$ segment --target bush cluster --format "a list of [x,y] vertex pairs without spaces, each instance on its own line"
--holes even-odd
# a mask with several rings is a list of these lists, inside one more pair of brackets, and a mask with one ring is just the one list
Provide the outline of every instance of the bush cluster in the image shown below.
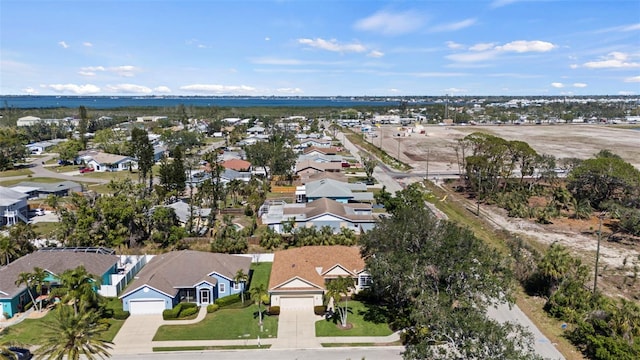
[[271,315],[279,315],[280,313],[280,306],[270,306],[268,310],[268,314]]
[[163,311],[163,320],[173,320],[192,315],[198,312],[198,308],[197,304],[193,303],[180,303],[172,309],[168,309]]
[[215,312],[219,309],[219,305],[215,304],[209,304],[207,307],[207,313],[211,313]]
[[221,298],[215,300],[215,304],[216,304],[220,307],[224,307],[238,302],[241,300],[240,295],[241,294],[236,294],[232,295]]
[[130,316],[130,312],[129,311],[125,311],[121,309],[114,309],[113,312],[113,319],[120,320],[125,320]]
[[327,308],[325,305],[321,305],[317,306],[314,306],[314,314],[317,315],[324,316],[326,312]]

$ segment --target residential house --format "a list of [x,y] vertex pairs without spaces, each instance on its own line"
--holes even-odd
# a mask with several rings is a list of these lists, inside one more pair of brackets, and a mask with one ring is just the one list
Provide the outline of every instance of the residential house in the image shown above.
[[15,224],[20,220],[26,223],[29,221],[27,217],[28,211],[28,205],[27,203],[28,195],[10,188],[0,186],[0,226],[10,226]]
[[303,140],[300,143],[300,145],[305,147],[326,148],[330,148],[331,146],[331,140],[308,138]]
[[26,182],[21,182],[10,188],[14,190],[28,195],[29,199],[40,198],[46,198],[50,195],[54,195],[60,197],[68,196],[74,193],[82,192],[82,188],[81,184],[71,181],[63,181],[55,183],[50,183],[30,182],[24,181]]
[[309,182],[296,188],[296,203],[310,202],[322,198],[329,198],[341,203],[356,202],[373,202],[374,198],[372,193],[367,191],[367,184],[359,183],[346,183],[332,179],[323,179],[315,181]]
[[251,163],[247,161],[239,159],[231,159],[229,160],[224,161],[220,164],[226,169],[229,169],[241,172],[250,172],[251,170]]
[[371,204],[361,203],[340,203],[334,200],[323,198],[307,203],[288,204],[282,201],[268,201],[260,207],[259,213],[262,223],[266,225],[277,233],[284,233],[284,224],[288,221],[294,220],[294,227],[312,227],[321,228],[328,225],[335,233],[339,233],[343,227],[352,230],[357,234],[371,230],[375,226],[376,218],[373,214]]
[[317,147],[313,146],[304,149],[303,153],[308,156],[321,155],[335,155],[342,150],[340,149],[342,148],[334,147]]
[[[42,250],[23,256],[4,267],[0,268],[0,302],[2,306],[0,314],[6,314],[11,317],[22,310],[31,299],[26,284],[16,285],[19,274],[25,272],[33,272],[34,268],[38,267],[46,271],[48,275],[45,280],[49,283],[49,287],[57,285],[61,274],[67,270],[74,269],[80,266],[84,266],[87,272],[98,277],[102,284],[111,285],[112,275],[118,272],[120,257],[114,255],[112,250],[100,248],[51,248]],[[36,297],[35,290],[32,289],[32,295]]]
[[112,154],[96,151],[85,151],[80,153],[76,161],[77,162],[86,164],[86,166],[92,168],[97,172],[134,170],[138,168],[138,163],[134,158],[127,156]]
[[245,290],[246,283],[233,281],[236,273],[240,270],[249,275],[250,271],[251,258],[226,254],[203,252],[188,250],[181,250],[155,256],[139,273],[137,277],[123,294],[119,296],[123,303],[123,309],[133,315],[142,314],[158,314],[167,309],[171,309],[181,302],[193,302],[201,306],[213,303],[216,299],[239,293]]
[[138,116],[136,120],[138,122],[156,122],[162,120],[168,119],[168,117],[166,116]]
[[301,177],[307,177],[314,174],[326,172],[339,172],[343,169],[341,163],[335,162],[318,162],[311,160],[304,160],[298,162],[295,164],[294,173]]
[[165,206],[173,209],[179,222],[183,225],[187,224],[190,216],[193,212],[193,216],[197,218],[205,219],[211,214],[211,209],[207,208],[201,208],[193,205],[193,210],[190,205],[182,201],[179,201]]
[[308,154],[303,154],[298,156],[298,162],[301,162],[307,160],[324,163],[332,162],[342,163],[346,161],[342,155],[332,155],[334,154],[327,155],[319,153]]
[[262,135],[264,134],[266,130],[264,127],[258,126],[254,126],[252,127],[247,129],[247,135]]
[[271,306],[279,306],[281,313],[291,311],[303,311],[310,312],[314,311],[314,306],[322,306],[328,283],[339,277],[348,277],[353,279],[356,293],[371,285],[371,277],[365,268],[365,263],[360,254],[360,249],[356,247],[340,246],[307,246],[275,252],[268,288]]
[[52,142],[46,141],[40,141],[42,142],[37,142],[26,145],[27,148],[32,155],[39,155],[45,152],[56,145]]
[[345,183],[349,182],[348,181],[347,177],[344,173],[340,172],[321,172],[301,177],[300,178],[300,184],[305,184],[309,182],[312,182],[324,179],[331,179]]
[[167,146],[161,145],[155,145],[153,148],[153,158],[154,162],[159,162],[163,157],[168,155],[168,150]]

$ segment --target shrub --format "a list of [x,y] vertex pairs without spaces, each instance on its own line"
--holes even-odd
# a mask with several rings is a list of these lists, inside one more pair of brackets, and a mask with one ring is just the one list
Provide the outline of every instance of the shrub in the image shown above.
[[268,294],[264,294],[261,298],[262,303],[266,305],[270,305],[270,296]]
[[215,304],[209,304],[207,307],[207,313],[211,313],[215,312],[219,309],[219,305]]
[[278,306],[270,306],[268,312],[269,315],[279,315],[280,313],[280,307]]
[[190,307],[186,308],[183,308],[179,315],[180,318],[188,317],[198,313],[199,309],[198,307]]
[[129,311],[125,311],[121,309],[114,309],[113,312],[113,319],[120,320],[125,320],[130,316],[130,312]]
[[224,307],[238,302],[241,300],[239,294],[236,294],[228,296],[215,300],[215,304],[216,304],[220,307]]
[[327,308],[325,305],[320,305],[318,306],[314,306],[314,314],[322,316],[325,315]]
[[184,310],[185,309],[196,308],[199,306],[196,303],[186,302],[180,304],[182,309]]
[[182,303],[181,303],[177,305],[172,309],[168,309],[163,311],[163,319],[166,320],[172,320],[178,318],[179,315],[182,309]]
[[23,311],[25,312],[31,308],[32,306],[33,308],[33,302],[31,301],[24,305]]

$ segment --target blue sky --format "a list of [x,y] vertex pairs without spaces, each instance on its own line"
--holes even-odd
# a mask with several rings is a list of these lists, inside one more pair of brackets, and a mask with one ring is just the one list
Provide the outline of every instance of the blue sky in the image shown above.
[[613,95],[640,94],[640,0],[592,0],[526,1],[522,0],[358,1],[221,1],[159,1],[149,0],[127,1],[63,1],[3,0],[0,4],[0,94],[81,95],[270,95],[330,96],[491,95]]

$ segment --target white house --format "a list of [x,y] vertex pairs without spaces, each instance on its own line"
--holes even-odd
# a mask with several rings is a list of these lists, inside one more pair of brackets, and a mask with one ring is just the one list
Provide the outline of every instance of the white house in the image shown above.
[[5,225],[10,226],[16,224],[20,220],[26,223],[29,221],[27,217],[28,209],[27,200],[29,195],[4,187],[0,186],[0,227]]
[[93,151],[88,151],[78,157],[79,162],[84,162],[86,166],[92,168],[97,172],[113,171],[134,170],[138,168],[138,162],[132,157]]

